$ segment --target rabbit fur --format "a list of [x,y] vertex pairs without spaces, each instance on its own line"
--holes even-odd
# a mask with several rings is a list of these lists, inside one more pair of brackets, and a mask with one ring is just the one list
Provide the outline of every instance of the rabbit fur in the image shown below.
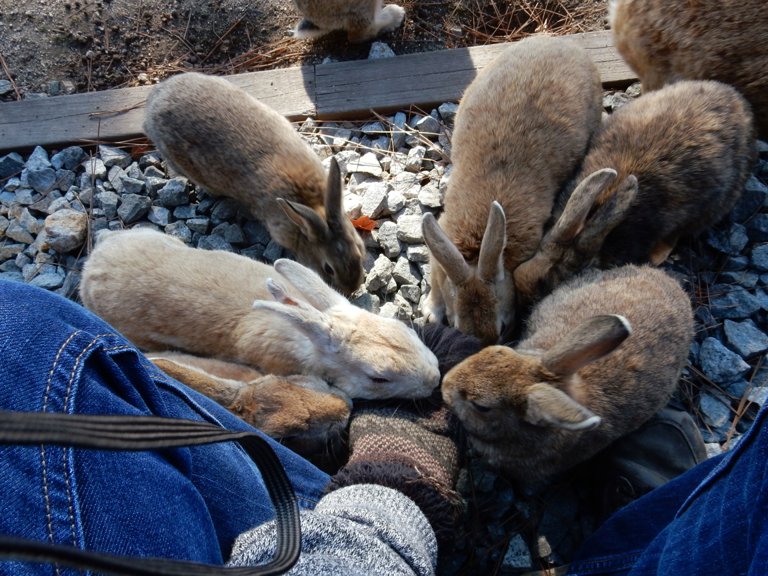
[[609,18],[616,48],[639,78],[644,91],[656,90],[667,84],[684,79],[709,79],[721,81],[737,88],[750,103],[753,109],[757,131],[761,138],[768,140],[768,17],[765,0],[690,0],[671,4],[663,0],[613,0],[609,5]]
[[532,256],[542,236],[544,224],[550,216],[556,195],[573,174],[585,153],[592,134],[599,127],[602,111],[602,90],[598,71],[585,50],[578,44],[562,38],[542,36],[527,38],[510,46],[493,62],[481,71],[465,92],[458,109],[452,139],[452,170],[444,200],[444,210],[438,223],[430,212],[423,216],[423,234],[431,254],[431,291],[425,304],[426,321],[439,322],[446,318],[451,325],[466,333],[473,334],[486,344],[495,343],[504,329],[514,322],[514,296],[511,273],[519,264]]
[[280,258],[273,267],[233,253],[190,248],[178,239],[150,229],[135,228],[127,231],[102,231],[83,269],[80,292],[84,305],[110,323],[144,351],[176,350],[244,364],[274,375],[304,374],[320,377],[350,397],[372,399],[397,397],[416,398],[428,396],[439,383],[438,361],[409,327],[397,320],[380,317],[355,306],[323,282],[316,273],[294,261]]
[[319,273],[327,283],[348,295],[360,286],[364,278],[363,261],[365,250],[362,239],[343,210],[341,177],[336,161],[332,159],[327,177],[318,157],[284,117],[227,80],[198,73],[183,73],[165,80],[152,89],[148,97],[143,130],[174,169],[215,194],[236,199],[257,219],[264,223],[273,239],[282,246],[292,251],[298,261]]
[[563,285],[535,306],[521,342],[516,347],[488,346],[452,369],[443,379],[442,390],[444,399],[464,425],[473,446],[488,463],[505,471],[512,479],[528,485],[542,482],[592,456],[616,439],[640,426],[668,401],[686,361],[693,334],[693,320],[689,298],[675,280],[662,271],[653,267],[628,265],[607,271],[591,270]]
[[294,4],[304,17],[297,25],[293,32],[294,37],[301,39],[314,39],[336,30],[346,30],[349,42],[357,43],[371,40],[383,33],[393,31],[401,25],[406,11],[401,7],[392,3],[382,7],[383,0],[294,0]]
[[325,381],[315,376],[302,375],[282,376],[266,374],[245,365],[172,351],[147,354],[149,359],[165,373],[214,400],[251,425],[273,438],[311,441],[341,434],[345,428],[350,414],[351,402],[331,389]]
[[680,237],[693,237],[723,218],[739,199],[756,158],[756,143],[749,105],[733,87],[714,81],[681,81],[644,95],[614,111],[596,135],[579,173],[565,192],[556,213],[557,220],[545,235],[535,255],[514,271],[514,284],[520,303],[533,303],[547,294],[561,282],[594,263],[601,267],[633,263],[659,264],[665,260]]

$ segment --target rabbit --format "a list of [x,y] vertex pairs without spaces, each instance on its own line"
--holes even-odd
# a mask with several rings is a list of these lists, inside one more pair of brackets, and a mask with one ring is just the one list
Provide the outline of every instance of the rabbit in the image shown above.
[[578,44],[563,38],[540,36],[517,41],[480,72],[467,89],[458,107],[452,139],[452,170],[444,200],[444,210],[438,222],[431,213],[424,214],[422,224],[424,239],[431,252],[431,289],[423,310],[427,322],[440,322],[447,317],[449,324],[480,339],[484,344],[493,344],[514,321],[514,295],[511,272],[535,252],[558,191],[566,184],[586,152],[591,137],[600,124],[602,112],[602,90],[598,71],[586,51]]
[[294,0],[294,4],[304,17],[297,25],[293,32],[294,37],[301,39],[314,39],[336,30],[346,30],[349,42],[358,43],[373,39],[383,33],[390,32],[399,27],[404,20],[405,9],[392,3],[382,7],[383,0]]
[[757,156],[756,142],[749,105],[735,89],[716,81],[681,81],[644,95],[614,111],[596,135],[579,172],[563,196],[564,207],[555,209],[556,223],[546,233],[535,255],[516,269],[513,275],[515,289],[520,303],[534,303],[567,278],[593,264],[603,267],[632,263],[661,264],[674,248],[679,237],[694,237],[724,217],[739,199]]
[[768,14],[764,0],[701,0],[671,3],[661,0],[613,0],[609,5],[609,18],[616,48],[641,81],[643,91],[657,90],[664,85],[683,79],[700,80],[708,79],[721,81],[733,86],[743,94],[752,106],[757,132],[762,139],[768,139],[768,27]]
[[174,169],[215,194],[233,198],[245,206],[253,217],[263,222],[274,240],[294,253],[298,261],[319,273],[326,282],[346,294],[351,294],[362,284],[364,277],[363,261],[365,250],[362,239],[343,210],[341,177],[338,165],[333,158],[327,178],[319,158],[285,118],[225,79],[196,73],[183,73],[165,80],[153,88],[148,97],[143,130]]
[[475,450],[491,465],[505,471],[512,480],[528,485],[540,484],[592,456],[619,437],[639,427],[667,402],[676,386],[693,337],[693,317],[688,296],[674,279],[655,267],[628,265],[606,271],[590,270],[562,285],[534,308],[521,341],[515,348],[497,345],[487,347],[454,367],[443,377],[442,392],[444,400],[460,419]]
[[306,440],[310,441],[341,434],[345,428],[350,414],[351,402],[343,396],[333,392],[326,382],[315,376],[300,375],[282,376],[266,374],[244,365],[172,351],[154,352],[146,356],[165,373],[212,399],[267,435],[280,439]]
[[270,266],[233,253],[190,248],[178,239],[155,230],[138,228],[121,231],[102,231],[84,266],[80,287],[81,302],[145,351],[175,350],[240,363],[274,375],[304,374],[320,377],[352,398],[416,398],[429,396],[439,382],[438,361],[409,327],[397,320],[380,317],[355,306],[328,285],[313,271],[292,260],[280,259]]

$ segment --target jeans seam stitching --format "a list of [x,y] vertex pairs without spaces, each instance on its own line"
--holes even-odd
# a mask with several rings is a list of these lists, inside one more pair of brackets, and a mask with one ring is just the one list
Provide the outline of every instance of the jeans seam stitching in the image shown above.
[[[53,527],[52,512],[50,502],[45,445],[41,445],[40,452],[43,487],[43,495],[46,512],[46,520],[49,542],[55,543],[53,531]],[[44,389],[42,412],[47,412],[49,396],[54,372],[63,351],[70,342],[80,331],[76,330],[65,340],[59,348],[49,371],[45,391]],[[60,566],[56,563],[55,568],[56,575],[60,574]]]

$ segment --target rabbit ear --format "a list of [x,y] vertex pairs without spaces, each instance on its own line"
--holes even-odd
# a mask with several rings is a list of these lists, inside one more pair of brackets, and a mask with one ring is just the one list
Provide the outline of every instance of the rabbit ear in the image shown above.
[[432,255],[442,267],[447,275],[454,284],[459,285],[466,281],[471,275],[471,271],[464,258],[456,247],[439,226],[433,214],[426,212],[422,218],[422,229],[425,241],[429,248]]
[[535,383],[530,388],[526,396],[527,402],[524,417],[525,422],[535,425],[547,425],[570,430],[589,430],[598,426],[601,422],[601,418],[576,401],[558,388],[545,383]]
[[572,193],[561,215],[554,226],[551,241],[559,243],[567,243],[573,240],[583,229],[588,216],[593,208],[598,197],[609,186],[614,182],[617,176],[616,170],[606,168],[592,173],[579,184]]
[[291,221],[298,227],[304,236],[310,240],[320,240],[326,238],[329,234],[328,227],[325,221],[312,209],[306,205],[280,198],[275,199],[278,204]]
[[332,352],[337,352],[341,344],[332,334],[332,328],[330,320],[324,313],[305,302],[288,296],[279,285],[268,279],[267,286],[277,301],[255,300],[251,309],[258,311],[267,311],[280,316],[289,321],[310,338],[316,344]]
[[636,197],[639,189],[637,178],[632,174],[622,180],[611,197],[599,207],[589,219],[587,225],[577,240],[581,252],[595,255],[599,253],[606,237],[614,228],[624,220]]
[[502,278],[504,270],[502,257],[506,242],[506,221],[503,208],[499,202],[495,201],[491,204],[486,229],[481,244],[478,263],[478,274],[481,279],[487,282],[495,281]]
[[274,266],[275,270],[289,281],[291,285],[297,289],[307,301],[319,310],[323,311],[333,306],[351,305],[345,297],[324,282],[322,278],[312,270],[293,260],[282,258],[275,261]]
[[624,341],[631,333],[631,327],[627,319],[619,315],[598,315],[587,320],[570,332],[557,344],[542,355],[541,361],[544,368],[560,377],[566,377],[575,373],[584,366],[610,353]]
[[345,216],[343,212],[342,189],[342,179],[339,165],[335,157],[331,157],[327,181],[325,198],[326,220],[329,229],[334,230],[341,227],[342,221]]

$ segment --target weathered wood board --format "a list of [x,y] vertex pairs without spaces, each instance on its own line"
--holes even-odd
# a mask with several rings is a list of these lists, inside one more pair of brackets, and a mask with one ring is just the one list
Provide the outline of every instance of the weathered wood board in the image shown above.
[[[363,118],[372,110],[383,112],[416,106],[426,108],[433,104],[457,100],[480,69],[495,58],[508,44],[495,45],[406,55],[371,61],[366,60],[297,67],[227,76],[230,80],[292,120],[313,116],[323,119],[336,118]],[[0,150],[22,150],[35,145],[52,146],[98,141],[120,141],[141,136],[145,99],[151,87],[136,87],[0,104]],[[582,43],[595,61],[605,86],[617,86],[629,84],[636,77],[613,48],[610,31],[571,35],[573,39]]]

